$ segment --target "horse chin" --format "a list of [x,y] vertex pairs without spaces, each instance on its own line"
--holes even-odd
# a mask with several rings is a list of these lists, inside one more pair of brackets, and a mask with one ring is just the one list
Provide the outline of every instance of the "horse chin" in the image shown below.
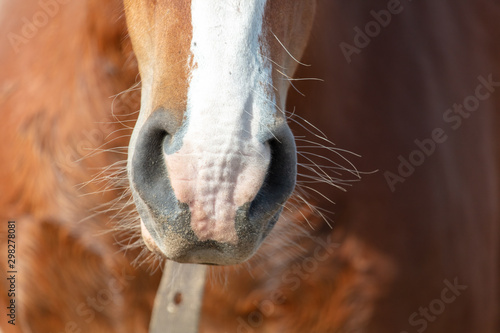
[[142,238],[146,246],[150,251],[167,259],[182,263],[206,264],[211,265],[231,265],[238,264],[245,261],[251,257],[261,244],[262,238],[255,243],[244,246],[240,244],[226,244],[208,240],[206,241],[190,241],[172,234],[165,233],[161,236],[157,234],[153,237],[141,219]]
[[250,222],[247,217],[240,216],[238,223],[249,225],[261,225],[258,229],[247,228],[243,232],[239,233],[240,237],[236,243],[221,242],[209,239],[203,240],[197,239],[188,227],[189,223],[184,223],[185,226],[184,231],[180,231],[179,225],[173,228],[168,225],[166,219],[153,218],[151,215],[141,218],[141,224],[142,238],[146,246],[150,251],[167,259],[182,263],[206,264],[211,265],[233,265],[242,263],[252,257],[274,226],[280,215],[281,208],[268,220],[255,222],[257,221]]

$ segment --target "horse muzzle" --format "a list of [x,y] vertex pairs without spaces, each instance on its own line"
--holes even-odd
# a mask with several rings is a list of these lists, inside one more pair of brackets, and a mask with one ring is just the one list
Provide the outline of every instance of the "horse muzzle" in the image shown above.
[[244,126],[223,130],[198,132],[190,127],[190,122],[188,118],[179,126],[167,110],[159,109],[150,115],[138,133],[129,167],[129,173],[134,200],[140,214],[144,241],[150,249],[178,262],[226,265],[243,262],[252,256],[278,220],[284,204],[293,191],[296,179],[296,150],[293,136],[284,119],[276,118],[266,129],[253,134]]

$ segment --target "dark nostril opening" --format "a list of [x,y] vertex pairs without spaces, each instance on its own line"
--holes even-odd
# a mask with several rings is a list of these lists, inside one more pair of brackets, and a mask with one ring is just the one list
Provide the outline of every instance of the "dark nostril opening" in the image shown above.
[[158,110],[153,113],[147,120],[141,129],[136,142],[132,164],[133,176],[134,184],[139,187],[146,186],[144,190],[148,189],[165,176],[165,167],[163,164],[163,144],[166,138],[168,138],[172,132],[173,127],[166,111]]
[[268,220],[272,217],[274,217],[269,226],[270,229],[275,223],[283,205],[292,193],[295,187],[297,170],[296,163],[297,163],[296,150],[294,138],[286,123],[284,123],[273,130],[273,137],[267,141],[271,152],[271,159],[265,179],[261,188],[249,208],[249,219]]
[[181,127],[175,117],[170,113],[163,109],[158,109],[149,116],[142,127],[137,137],[131,162],[131,178],[134,191],[134,198],[138,209],[149,232],[154,239],[158,238],[155,229],[151,224],[151,219],[147,216],[154,214],[155,218],[159,218],[167,212],[174,212],[178,213],[181,209],[173,192],[169,179],[166,164],[164,158],[164,152],[169,150],[176,149],[176,137],[180,137],[180,129]]
[[170,113],[163,109],[158,109],[150,115],[140,130],[135,146],[134,155],[132,159],[132,167],[136,176],[140,178],[134,184],[155,183],[160,178],[165,177],[165,168],[163,154],[164,150],[176,149],[172,145],[173,137],[179,130],[180,126],[174,116]]
[[268,200],[284,203],[295,187],[296,177],[296,150],[293,137],[290,132],[289,135],[282,135],[278,138],[274,138],[268,141],[271,152],[271,159],[267,174],[263,185],[267,190]]

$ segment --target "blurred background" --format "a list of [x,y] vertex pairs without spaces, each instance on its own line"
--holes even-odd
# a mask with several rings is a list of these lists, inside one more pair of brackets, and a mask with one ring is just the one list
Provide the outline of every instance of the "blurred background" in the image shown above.
[[[500,269],[498,109],[500,105],[500,3],[492,0],[400,0],[369,1],[318,0],[317,18],[302,63],[295,77],[315,79],[294,81],[289,93],[290,125],[297,138],[301,192],[317,210],[297,199],[257,257],[241,267],[211,268],[205,292],[200,332],[470,332],[487,333],[500,332]],[[140,100],[138,69],[127,35],[121,0],[4,0],[0,2],[0,262],[1,266],[0,327],[3,332],[147,332],[155,294],[161,277],[161,263],[142,248],[135,211],[128,194],[125,165],[128,140],[136,118]],[[8,324],[9,302],[8,221],[15,221],[16,326]],[[313,178],[334,179],[344,190]]]

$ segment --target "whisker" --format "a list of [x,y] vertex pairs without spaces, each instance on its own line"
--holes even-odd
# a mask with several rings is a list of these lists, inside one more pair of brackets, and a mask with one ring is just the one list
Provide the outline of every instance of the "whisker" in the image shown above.
[[307,67],[312,66],[301,62],[294,57],[287,49],[284,45],[274,33],[273,31],[272,33],[274,37],[275,37],[278,42],[283,48],[290,57],[299,64]]

